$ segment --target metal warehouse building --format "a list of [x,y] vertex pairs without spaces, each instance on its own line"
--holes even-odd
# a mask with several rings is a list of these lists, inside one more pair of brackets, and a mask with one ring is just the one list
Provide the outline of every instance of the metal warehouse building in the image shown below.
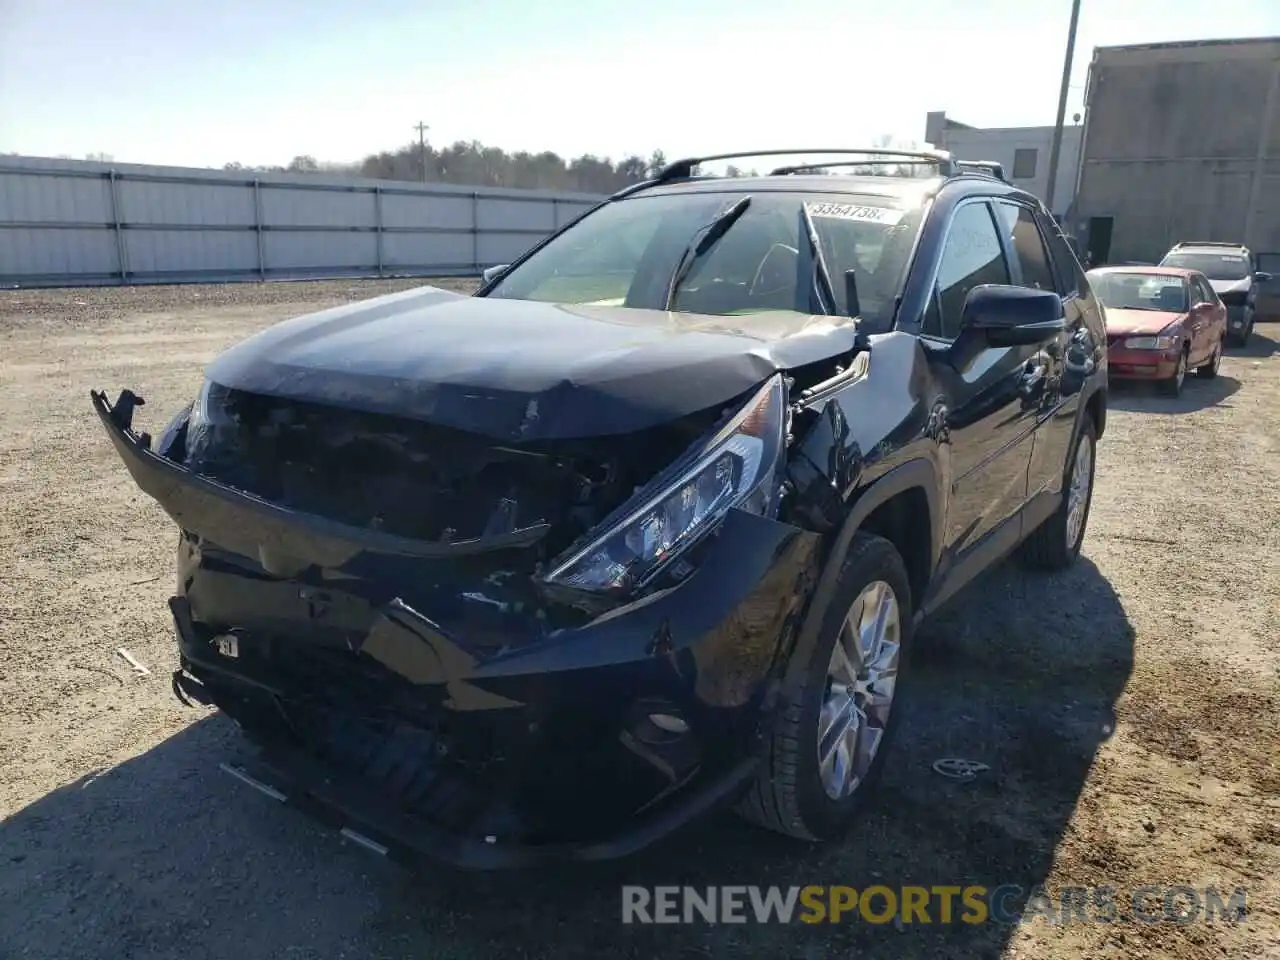
[[1175,241],[1184,240],[1245,242],[1273,268],[1280,257],[1280,37],[1097,48],[1090,67],[1074,231],[1097,261],[1158,260]]

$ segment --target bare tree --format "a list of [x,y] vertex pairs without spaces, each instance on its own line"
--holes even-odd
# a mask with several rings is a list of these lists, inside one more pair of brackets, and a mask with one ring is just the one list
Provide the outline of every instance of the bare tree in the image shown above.
[[315,158],[309,155],[300,155],[294,157],[286,168],[287,172],[296,173],[315,173],[319,171],[319,166]]

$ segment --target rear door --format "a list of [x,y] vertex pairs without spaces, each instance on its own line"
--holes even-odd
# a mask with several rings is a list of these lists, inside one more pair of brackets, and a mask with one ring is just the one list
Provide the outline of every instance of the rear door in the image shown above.
[[995,204],[1013,274],[1012,283],[1036,289],[1054,291],[1062,299],[1066,323],[1065,331],[1053,340],[1038,347],[1027,362],[1024,378],[1024,403],[1029,414],[1034,416],[1035,436],[1028,467],[1028,499],[1046,490],[1055,491],[1059,488],[1072,436],[1076,396],[1064,389],[1064,364],[1069,344],[1084,328],[1081,304],[1075,290],[1064,290],[1050,256],[1047,241],[1037,217],[1037,211],[1028,204],[1002,199]]
[[1227,333],[1227,311],[1206,277],[1201,274],[1194,274],[1193,283],[1197,286],[1206,305],[1205,309],[1207,317],[1206,330],[1207,348],[1211,354],[1213,349],[1219,348]]

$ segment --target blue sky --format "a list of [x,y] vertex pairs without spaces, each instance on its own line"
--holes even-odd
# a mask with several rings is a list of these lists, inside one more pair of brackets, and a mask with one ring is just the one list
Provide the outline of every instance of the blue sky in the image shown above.
[[[670,155],[778,144],[854,143],[885,135],[921,141],[926,110],[945,109],[951,117],[980,126],[1047,124],[1053,121],[1071,0],[649,0],[642,4],[580,0],[359,0],[222,0],[218,4],[176,0],[0,0],[0,151],[47,155],[107,152],[119,161],[219,167],[225,162],[285,163],[296,154],[348,161],[416,139],[412,124],[425,120],[433,143],[473,138],[508,149],[613,156],[663,149]],[[1088,62],[1095,45],[1280,34],[1280,0],[1084,0],[1068,111],[1080,110]]]

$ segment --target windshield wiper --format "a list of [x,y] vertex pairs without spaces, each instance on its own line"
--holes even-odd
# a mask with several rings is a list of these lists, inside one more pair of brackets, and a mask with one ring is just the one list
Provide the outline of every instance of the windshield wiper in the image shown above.
[[[805,234],[808,240],[809,251],[813,264],[812,281],[816,290],[819,308],[824,314],[837,315],[837,302],[829,271],[827,267],[815,224],[806,204],[801,202],[800,211]],[[852,279],[848,274],[846,279]]]
[[668,285],[663,309],[671,310],[678,287],[687,277],[696,261],[706,254],[741,216],[750,205],[751,196],[747,195],[739,199],[698,230],[693,241],[683,251]]

